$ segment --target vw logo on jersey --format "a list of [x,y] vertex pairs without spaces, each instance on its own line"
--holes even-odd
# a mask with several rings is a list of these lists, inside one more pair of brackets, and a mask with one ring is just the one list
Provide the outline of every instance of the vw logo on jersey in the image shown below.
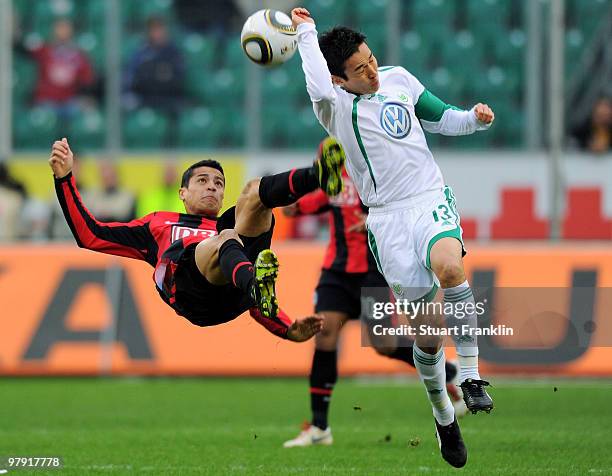
[[396,102],[388,102],[383,105],[380,116],[380,120],[381,126],[389,136],[398,139],[402,139],[410,133],[411,127],[411,119],[409,111],[403,104]]

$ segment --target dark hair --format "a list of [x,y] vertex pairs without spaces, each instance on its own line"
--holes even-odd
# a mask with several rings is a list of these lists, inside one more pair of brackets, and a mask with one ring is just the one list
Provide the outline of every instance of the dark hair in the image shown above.
[[222,166],[218,161],[210,159],[205,159],[193,164],[188,168],[184,172],[182,176],[181,183],[181,187],[188,187],[189,181],[193,174],[194,170],[200,167],[209,167],[218,170],[224,177],[224,172]]
[[327,31],[320,36],[319,41],[319,45],[322,53],[326,61],[331,74],[337,76],[348,79],[345,73],[345,62],[357,51],[359,47],[366,39],[365,35],[348,27],[338,26]]

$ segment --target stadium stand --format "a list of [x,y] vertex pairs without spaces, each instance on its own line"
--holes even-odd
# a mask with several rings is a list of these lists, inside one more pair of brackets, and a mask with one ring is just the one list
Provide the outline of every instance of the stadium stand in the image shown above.
[[[482,148],[492,145],[510,148],[521,147],[523,122],[520,112],[524,95],[523,72],[526,39],[523,14],[525,0],[416,0],[401,3],[401,36],[399,40],[399,62],[417,76],[428,87],[449,102],[467,107],[477,100],[487,100],[494,106],[498,120],[505,127],[494,127],[489,136],[451,141],[458,148]],[[120,5],[122,20],[122,57],[125,61],[141,41],[141,32],[147,19],[155,15],[167,21],[186,59],[188,99],[184,117],[180,118],[178,146],[191,149],[222,146],[236,148],[244,146],[245,117],[243,113],[247,75],[247,63],[239,45],[239,31],[231,31],[221,38],[217,32],[186,30],[179,24],[173,0],[121,0]],[[282,102],[263,101],[262,142],[263,147],[303,148],[312,146],[311,139],[320,136],[320,128],[295,111],[308,105],[298,57],[284,68],[274,71],[264,71],[262,98],[283,96]],[[15,0],[14,4],[25,37],[31,41],[39,41],[48,37],[53,18],[68,17],[76,23],[76,43],[92,60],[99,75],[104,78],[105,52],[105,0]],[[345,24],[363,29],[381,64],[387,64],[386,30],[379,27],[389,0],[363,0],[353,4],[348,0],[306,0],[305,5],[318,21],[318,30],[322,31],[336,24]],[[29,104],[36,73],[31,62],[15,55],[13,93],[15,116],[15,145],[18,150],[45,149],[52,134],[53,121],[41,121],[41,112]],[[608,5],[605,0],[567,0],[566,56],[568,73],[581,56]],[[148,133],[164,131],[165,123],[154,114],[145,113],[126,114],[122,126],[125,149],[155,148],[159,142]],[[83,114],[84,123],[73,126],[82,136],[82,146],[93,151],[103,145],[105,110],[100,104],[91,104]],[[429,135],[433,147],[452,145],[447,139]],[[213,117],[215,131],[202,132],[201,125]],[[295,140],[281,136],[291,130],[303,131]],[[295,124],[287,124],[293,116],[298,118]],[[485,74],[474,75],[475,69]]]

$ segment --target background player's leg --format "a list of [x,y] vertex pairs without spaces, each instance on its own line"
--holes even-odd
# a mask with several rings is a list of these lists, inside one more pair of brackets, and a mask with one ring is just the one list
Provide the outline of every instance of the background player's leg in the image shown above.
[[315,348],[310,377],[310,395],[312,415],[312,424],[321,429],[326,429],[328,425],[328,412],[333,390],[337,380],[337,344],[342,327],[349,317],[347,314],[334,311],[320,311],[325,317],[323,329],[315,338]]
[[400,316],[386,317],[382,320],[374,320],[364,315],[370,342],[379,355],[402,361],[414,367],[413,350],[413,345],[414,341],[404,336],[398,336],[386,334],[381,335],[377,335],[374,330],[374,325],[381,325],[385,328],[399,327],[402,325],[409,324],[405,316]]
[[309,381],[310,385],[310,396],[312,416],[311,425],[303,430],[297,437],[284,443],[285,448],[308,446],[315,444],[331,444],[333,440],[328,424],[328,413],[334,386],[337,380],[337,345],[340,332],[342,327],[349,317],[347,314],[335,311],[319,311],[325,318],[322,331],[315,338],[315,348]]
[[[462,259],[462,245],[456,238],[441,238],[434,244],[430,252],[431,268],[438,278],[444,293],[444,301],[451,303],[462,310],[461,318],[452,314],[447,315],[447,325],[452,327],[468,325],[471,330],[477,328],[477,320],[474,297],[465,276]],[[480,379],[478,368],[478,348],[476,335],[469,335],[453,334],[453,339],[456,347],[460,368],[460,381],[462,382],[469,378]]]

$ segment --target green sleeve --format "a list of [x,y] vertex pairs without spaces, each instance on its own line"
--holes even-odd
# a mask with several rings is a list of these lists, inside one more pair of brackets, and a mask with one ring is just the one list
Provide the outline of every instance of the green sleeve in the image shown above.
[[460,110],[459,108],[445,103],[429,91],[425,89],[419,98],[415,106],[415,112],[418,119],[430,122],[439,122],[445,111],[449,109]]

